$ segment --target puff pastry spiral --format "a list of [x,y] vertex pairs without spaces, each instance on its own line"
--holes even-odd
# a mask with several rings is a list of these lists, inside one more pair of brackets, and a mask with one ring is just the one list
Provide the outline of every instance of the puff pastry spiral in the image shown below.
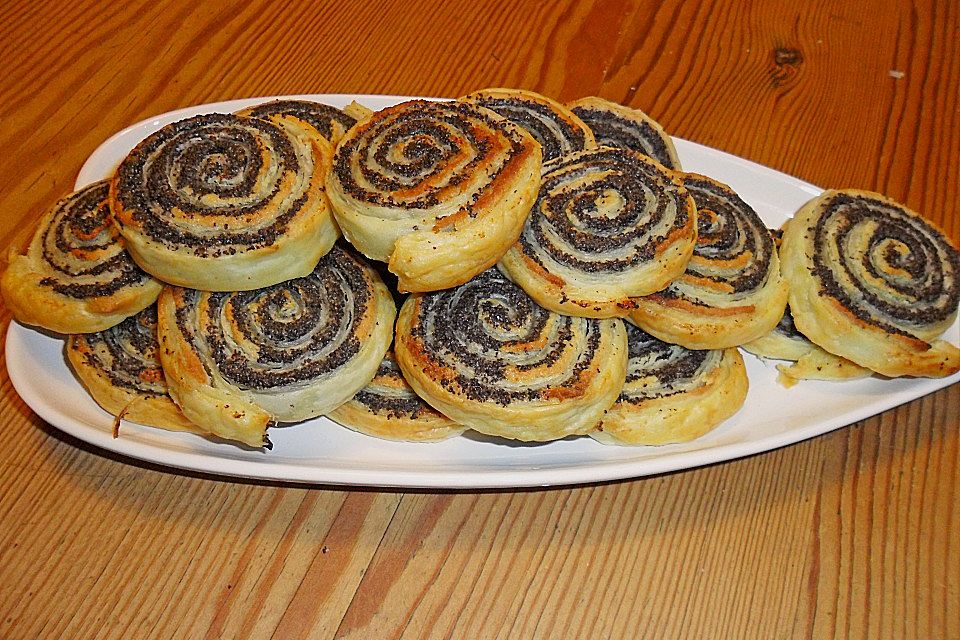
[[663,129],[661,125],[641,111],[634,109],[596,97],[585,97],[567,105],[592,131],[598,145],[619,148],[626,148],[654,159],[669,169],[680,170],[681,164],[671,137]]
[[627,150],[602,148],[570,154],[546,165],[539,194],[517,243],[511,247],[500,262],[501,268],[541,305],[558,312],[589,317],[623,317],[634,306],[631,297],[646,295],[662,289],[683,272],[695,247],[697,214],[694,203],[679,179],[654,161]]
[[336,216],[347,239],[367,256],[388,263],[390,271],[397,274],[401,291],[429,291],[459,285],[494,264],[518,236],[538,188],[541,163],[540,147],[526,132],[493,112],[469,103],[412,101],[384,109],[350,130],[337,148],[328,190]]
[[545,163],[567,154],[597,147],[594,136],[589,127],[584,123],[568,108],[552,99],[534,92],[516,89],[492,88],[472,93],[461,99],[490,109],[525,129],[541,146]]
[[458,288],[411,296],[404,304],[398,317],[395,354],[405,377],[420,396],[455,421],[486,434],[527,441],[544,441],[587,432],[596,427],[605,409],[614,402],[623,384],[626,364],[626,331],[620,319],[599,320],[561,315],[544,309],[498,271],[492,268]]
[[99,332],[75,335],[69,338],[66,355],[75,373],[99,405],[111,414],[136,423],[170,430],[204,432],[186,418],[170,397],[158,355],[157,320],[156,306],[152,306],[110,328]]
[[373,380],[348,401],[329,413],[328,417],[342,425],[359,432],[390,440],[425,442],[442,440],[462,433],[467,428],[452,421],[425,402],[417,395],[406,381],[395,359],[393,352],[389,351],[381,363]]
[[22,250],[11,246],[8,266],[0,282],[5,303],[18,321],[66,334],[97,332],[113,326],[151,305],[159,295],[162,285],[139,268],[124,249],[124,244],[113,224],[108,198],[108,182],[97,182],[62,199],[43,216],[28,245]]
[[214,291],[251,290],[309,274],[339,234],[323,189],[332,151],[329,142],[313,129],[286,118],[270,120],[226,114],[208,114],[167,125],[141,142],[120,164],[111,185],[111,204],[130,253],[142,268],[162,280],[179,286]]
[[346,249],[335,246],[308,276],[258,290],[229,293],[200,291],[176,287],[165,289],[158,302],[161,359],[172,395],[189,419],[217,434],[258,448],[265,443],[265,428],[274,421],[298,421],[325,414],[350,398],[372,379],[390,343],[396,310],[392,298],[374,271]]
[[855,190],[830,190],[806,204],[785,229],[781,247],[784,272],[790,283],[790,306],[796,325],[805,336],[826,350],[887,376],[905,375],[939,377],[960,371],[960,348],[937,338],[955,321],[960,296],[960,253],[936,227],[908,208],[880,194]]
[[662,340],[694,349],[719,349],[739,345],[764,335],[776,325],[782,316],[787,302],[787,286],[780,273],[779,260],[773,237],[754,210],[726,185],[710,178],[694,174],[684,174],[683,182],[697,205],[698,237],[696,247],[684,273],[662,291],[634,300],[636,306],[629,318],[646,331]]
[[689,441],[706,433],[734,414],[744,403],[748,388],[748,381],[743,360],[736,348],[716,350],[693,350],[661,341],[628,324],[629,359],[625,384],[616,403],[606,414],[599,429],[589,434],[596,439],[608,444],[658,445]]
[[282,99],[263,103],[237,111],[237,115],[268,119],[280,117],[293,117],[310,125],[322,136],[334,145],[340,140],[349,128],[356,124],[358,119],[355,115],[327,104],[306,100]]

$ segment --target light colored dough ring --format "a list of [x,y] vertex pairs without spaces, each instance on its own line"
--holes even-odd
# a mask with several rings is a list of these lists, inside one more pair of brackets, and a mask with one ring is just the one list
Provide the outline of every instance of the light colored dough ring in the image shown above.
[[591,437],[606,444],[657,445],[690,441],[707,433],[739,410],[746,398],[748,383],[745,366],[737,349],[709,350],[690,350],[660,341],[639,329],[628,325],[629,358],[626,381],[617,402],[608,410],[599,429],[590,433]]
[[97,182],[65,197],[44,215],[26,247],[12,246],[9,250],[9,264],[0,281],[5,304],[17,321],[66,334],[97,332],[115,325],[153,304],[163,285],[140,269],[124,249],[123,242],[113,224],[108,199],[108,182]]
[[66,355],[74,371],[96,402],[109,413],[135,423],[176,431],[205,432],[186,418],[170,397],[158,356],[159,343],[157,337],[156,306],[150,307],[114,326],[99,332],[69,336]]
[[419,395],[452,420],[486,434],[525,441],[545,441],[586,433],[597,426],[605,410],[614,402],[623,384],[626,364],[626,329],[619,319],[598,320],[560,315],[542,308],[495,269],[490,269],[458,288],[410,296],[402,307],[397,324],[395,354],[404,376]]
[[779,260],[772,235],[753,209],[726,185],[710,178],[695,174],[684,174],[683,182],[697,206],[698,235],[697,244],[684,273],[661,292],[634,300],[636,307],[630,314],[630,320],[659,339],[693,349],[721,349],[739,345],[761,337],[775,327],[782,316],[787,302],[787,285],[780,272]]
[[325,414],[349,399],[372,379],[390,343],[396,310],[391,295],[371,267],[347,250],[335,245],[309,276],[254,291],[231,293],[211,293],[175,287],[165,289],[158,302],[161,360],[171,395],[189,419],[219,436],[257,447],[265,445],[265,429],[272,423],[298,421]]
[[680,170],[681,164],[671,137],[666,133],[661,125],[640,110],[634,109],[593,96],[582,98],[566,105],[591,129],[598,145],[617,148],[626,148],[656,160],[669,169]]
[[845,380],[869,377],[873,372],[846,359],[827,352],[811,342],[796,329],[788,306],[781,320],[773,330],[757,339],[741,345],[744,350],[760,357],[792,361],[792,364],[777,364],[780,374],[777,379],[784,387],[790,387],[803,379],[832,380]]
[[375,112],[369,108],[355,101],[352,101],[341,110],[358,122],[365,120],[373,115]]
[[349,131],[336,150],[328,191],[337,219],[347,239],[368,257],[385,262],[398,277],[400,291],[430,291],[459,285],[494,264],[517,238],[536,194],[541,166],[540,148],[526,132],[491,111],[467,103],[412,101],[381,110]]
[[[309,124],[324,138],[335,146],[349,128],[356,124],[358,118],[354,114],[361,114],[354,106],[350,112],[326,104],[307,100],[281,99],[263,103],[237,111],[237,115],[269,119],[280,117],[293,117]],[[364,117],[370,113],[368,109]],[[352,103],[359,107],[358,103]]]
[[541,145],[544,164],[568,154],[583,150],[596,148],[597,144],[589,127],[583,122],[567,107],[552,99],[532,91],[504,88],[489,88],[469,94],[460,99],[488,108],[523,128]]
[[502,258],[499,267],[541,305],[559,313],[596,318],[625,317],[635,305],[631,298],[650,294],[665,287],[683,272],[695,248],[697,215],[694,202],[676,175],[650,159],[625,149],[601,148],[569,154],[546,165],[539,194],[517,243]]
[[130,253],[144,270],[173,285],[212,291],[252,290],[309,274],[321,256],[328,251],[339,235],[323,188],[331,157],[331,146],[313,127],[294,117],[277,117],[271,120],[226,114],[207,114],[172,123],[145,139],[122,161],[111,183],[111,204]]
[[960,293],[960,254],[941,231],[916,213],[880,194],[854,190],[825,192],[802,207],[784,231],[781,249],[783,272],[790,284],[790,306],[797,328],[812,341],[828,351],[887,376],[943,377],[960,370],[960,348],[937,338],[955,321]]
[[463,433],[467,428],[454,422],[423,401],[405,380],[391,350],[386,355],[381,363],[373,380],[352,398],[329,413],[327,417],[350,429],[369,435],[390,440],[421,442],[431,442],[446,439]]

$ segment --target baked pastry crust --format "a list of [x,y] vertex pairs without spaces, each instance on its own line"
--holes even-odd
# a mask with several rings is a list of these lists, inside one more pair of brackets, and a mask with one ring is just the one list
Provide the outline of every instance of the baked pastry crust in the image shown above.
[[960,294],[960,254],[941,231],[913,211],[881,194],[856,190],[830,190],[818,196],[801,208],[784,231],[781,251],[783,272],[790,284],[790,307],[798,330],[822,348],[886,376],[942,377],[960,370],[960,348],[937,338],[955,321]]
[[658,161],[668,169],[681,170],[681,164],[673,142],[660,124],[639,109],[634,109],[594,96],[590,96],[568,103],[567,107],[589,127],[593,133],[598,146],[603,146],[629,149]]
[[292,116],[276,116],[268,120],[227,114],[207,114],[172,123],[146,138],[122,161],[112,181],[110,196],[116,219],[132,256],[145,271],[170,284],[211,291],[232,291],[256,289],[308,274],[339,236],[323,187],[332,152],[330,144],[310,125]]
[[405,380],[392,352],[388,351],[380,365],[373,380],[352,398],[329,413],[327,417],[346,427],[364,434],[390,440],[421,442],[432,442],[446,439],[463,433],[467,428],[449,419],[421,399]]
[[498,266],[541,305],[558,313],[597,318],[624,317],[635,305],[631,298],[660,291],[684,271],[693,251],[697,236],[695,203],[677,176],[653,160],[624,149],[600,148],[569,154],[545,165],[540,191],[517,242],[505,254]]
[[626,331],[620,319],[597,320],[560,315],[540,307],[518,287],[493,268],[457,288],[412,296],[404,303],[398,318],[395,345],[396,358],[409,384],[424,400],[455,421],[485,434],[524,441],[546,441],[585,433],[595,428],[605,411],[615,400],[624,381],[626,362]]
[[140,269],[126,252],[122,240],[113,225],[108,199],[108,182],[97,182],[63,198],[43,216],[26,246],[11,246],[8,256],[9,264],[0,281],[5,304],[17,321],[65,334],[97,332],[115,325],[151,305],[160,293],[162,284]]
[[683,274],[662,291],[634,300],[635,306],[629,317],[635,324],[661,340],[694,349],[721,349],[739,345],[761,337],[774,328],[782,316],[787,302],[787,284],[781,275],[778,256],[772,235],[753,209],[725,184],[698,174],[684,174],[683,182],[697,206],[698,234],[697,244]]
[[186,418],[168,394],[165,380],[159,360],[155,305],[150,307],[114,326],[99,332],[69,336],[66,352],[67,358],[74,372],[97,403],[112,415],[140,424],[176,431],[204,432]]
[[873,372],[846,359],[828,352],[809,341],[804,335],[797,330],[788,306],[781,320],[773,330],[757,339],[741,345],[744,350],[760,357],[791,361],[792,364],[776,364],[779,373],[778,380],[784,387],[790,387],[803,379],[832,380],[836,381],[869,377]]
[[519,234],[540,183],[541,149],[526,132],[493,112],[468,103],[417,101],[386,108],[351,129],[337,147],[328,187],[331,203],[345,237],[368,257],[388,263],[390,271],[398,275],[400,291],[430,291],[459,285],[496,263]]
[[591,437],[606,444],[655,445],[686,442],[702,436],[736,413],[745,401],[748,389],[748,380],[743,360],[736,348],[717,350],[690,350],[660,341],[639,329],[628,326],[629,357],[626,380],[618,400],[607,412],[599,429],[591,432]]
[[504,88],[489,88],[468,94],[460,99],[490,109],[526,130],[541,146],[544,164],[570,153],[596,148],[597,144],[590,128],[568,108],[559,102],[535,92],[525,90]]
[[228,293],[210,293],[176,287],[166,288],[158,301],[161,360],[171,395],[189,419],[216,434],[257,448],[265,444],[265,430],[271,423],[299,421],[325,414],[349,399],[372,379],[390,344],[396,310],[391,295],[370,266],[346,249],[335,246],[308,276],[255,291]]

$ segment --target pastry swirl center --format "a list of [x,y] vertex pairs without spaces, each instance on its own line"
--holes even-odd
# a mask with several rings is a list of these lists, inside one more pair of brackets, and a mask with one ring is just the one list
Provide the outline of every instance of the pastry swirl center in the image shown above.
[[[181,332],[197,346],[197,352],[205,355],[208,369],[215,370],[228,382],[238,387],[258,390],[281,389],[307,383],[331,376],[359,351],[363,323],[372,314],[373,285],[359,264],[342,249],[335,247],[310,275],[263,289],[233,293],[212,293],[188,292],[186,305],[178,309],[177,316]],[[190,326],[198,326],[201,330],[193,332]]]
[[424,295],[419,301],[419,317],[412,330],[412,335],[423,343],[423,350],[435,364],[448,370],[452,377],[443,384],[457,389],[474,401],[490,401],[505,405],[548,398],[556,389],[579,388],[579,376],[588,368],[602,365],[595,362],[601,338],[602,321],[571,317],[549,312],[535,303],[520,289],[495,269],[490,269],[459,288]]
[[631,152],[612,148],[575,154],[548,165],[538,198],[521,234],[520,243],[524,253],[543,264],[550,261],[586,272],[617,272],[643,264],[654,257],[658,245],[687,222],[686,193],[652,162],[642,162]]

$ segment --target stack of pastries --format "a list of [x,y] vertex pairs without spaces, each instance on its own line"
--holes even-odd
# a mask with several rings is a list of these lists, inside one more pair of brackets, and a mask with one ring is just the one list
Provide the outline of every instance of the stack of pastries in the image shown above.
[[501,438],[538,442],[587,435],[603,443],[657,445],[692,440],[716,427],[743,406],[749,383],[740,349],[785,361],[781,381],[882,376],[946,376],[960,370],[960,349],[938,338],[956,317],[960,288],[960,252],[924,218],[879,194],[830,190],[804,206],[783,230],[770,230],[730,187],[708,176],[684,172],[669,135],[644,113],[591,96],[566,105],[527,90],[487,89],[450,101],[409,101],[375,112],[355,103],[342,109],[298,99],[269,102],[231,114],[201,115],[167,125],[138,144],[110,177],[63,198],[43,218],[29,243],[13,247],[0,286],[16,320],[67,335],[67,359],[95,400],[115,417],[160,428],[192,431],[254,448],[269,447],[268,428],[324,415],[350,429],[381,438],[425,442],[456,436],[469,429]]

